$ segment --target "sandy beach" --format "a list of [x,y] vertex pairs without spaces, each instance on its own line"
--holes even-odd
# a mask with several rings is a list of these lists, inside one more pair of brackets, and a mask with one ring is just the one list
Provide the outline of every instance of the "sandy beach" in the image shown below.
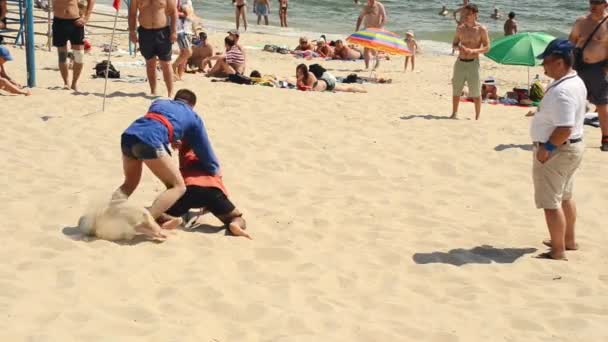
[[[0,250],[0,341],[278,341],[430,341],[435,342],[506,341],[608,341],[608,235],[604,232],[608,184],[606,158],[599,150],[600,130],[585,125],[586,154],[575,186],[579,209],[578,238],[582,250],[568,253],[568,263],[532,258],[545,249],[541,242],[548,234],[541,211],[534,209],[528,108],[484,104],[480,121],[475,122],[472,103],[462,103],[459,120],[448,120],[451,108],[451,79],[454,57],[420,54],[416,72],[403,72],[402,56],[383,63],[379,75],[393,80],[393,84],[364,84],[367,94],[319,93],[212,82],[201,75],[187,75],[175,88],[190,88],[200,97],[196,110],[204,119],[233,201],[245,216],[253,241],[227,236],[219,221],[207,214],[194,231],[181,230],[162,244],[137,240],[129,244],[77,240],[77,222],[91,201],[107,198],[122,181],[120,134],[133,120],[145,113],[150,103],[142,58],[125,54],[112,58],[124,79],[109,82],[107,108],[101,113],[103,80],[89,77],[96,62],[104,58],[99,47],[108,37],[94,35],[78,93],[62,90],[55,51],[36,50],[38,86],[30,97],[0,95],[0,123],[5,132],[0,138],[0,150],[4,156],[0,212],[5,247]],[[293,79],[298,58],[247,48],[248,69]],[[482,75],[497,78],[500,92],[526,83],[527,69],[500,65],[483,58]],[[130,200],[148,206],[163,186],[146,169],[142,183]],[[260,47],[267,43],[297,45],[295,38],[247,33],[239,42],[246,47]],[[24,83],[26,78],[24,49],[8,46],[15,59],[6,65],[10,75]],[[317,61],[339,77],[362,70],[363,62]],[[210,33],[210,41],[219,51],[225,33]],[[126,50],[124,35],[117,44]]]

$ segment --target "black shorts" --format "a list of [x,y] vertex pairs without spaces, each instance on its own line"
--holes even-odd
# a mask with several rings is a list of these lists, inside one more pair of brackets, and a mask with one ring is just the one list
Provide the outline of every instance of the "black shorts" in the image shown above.
[[601,63],[588,64],[584,64],[577,69],[579,77],[584,81],[587,89],[589,102],[595,105],[604,105],[608,104],[608,76],[604,71],[605,62],[599,62]]
[[65,47],[68,41],[73,45],[84,45],[84,36],[85,34],[84,27],[80,27],[75,25],[76,19],[64,19],[55,17],[52,24],[53,40],[53,46],[58,47]]
[[148,160],[157,159],[161,157],[166,153],[171,155],[167,146],[159,146],[157,147],[151,146],[141,141],[138,137],[128,134],[123,134],[121,137],[121,150],[123,155],[132,159],[141,160]]
[[167,214],[177,217],[184,215],[191,209],[205,208],[215,215],[217,217],[224,216],[231,213],[235,209],[234,205],[220,189],[213,187],[205,187],[189,185],[185,193],[167,212]]
[[171,61],[172,51],[172,44],[170,40],[170,28],[168,27],[157,29],[146,29],[140,26],[138,29],[138,39],[142,56],[147,60],[149,60],[155,57],[162,61]]

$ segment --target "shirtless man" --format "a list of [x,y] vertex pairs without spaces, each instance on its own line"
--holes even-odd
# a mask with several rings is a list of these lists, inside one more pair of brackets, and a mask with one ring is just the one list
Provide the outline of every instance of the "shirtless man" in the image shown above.
[[203,63],[206,58],[213,56],[213,47],[207,43],[207,34],[204,32],[200,32],[199,35],[200,42],[196,45],[193,48],[192,56],[188,60],[188,65],[192,68],[197,68],[196,72],[205,72],[207,66],[211,67],[211,62]]
[[[356,27],[355,31],[359,31],[362,23],[363,23],[364,28],[378,28],[383,29],[386,23],[387,19],[387,15],[384,7],[379,1],[375,0],[367,0],[367,5],[362,8],[360,15],[357,20]],[[370,60],[372,55],[377,56],[377,52],[372,49],[365,48],[364,51],[365,66],[368,70]],[[377,68],[379,64],[379,60],[376,60],[376,64],[374,68]]]
[[462,24],[458,26],[453,42],[453,48],[459,50],[459,56],[455,63],[452,82],[453,88],[453,109],[451,118],[457,119],[460,99],[465,83],[467,84],[469,91],[469,97],[473,98],[475,104],[476,120],[479,120],[481,109],[481,86],[479,56],[489,50],[489,37],[488,30],[477,21],[478,17],[478,9],[476,5],[470,4],[464,7]]
[[516,19],[515,21],[515,16],[516,16],[515,12],[511,12],[508,14],[508,18],[505,22],[504,27],[504,35],[507,36],[517,34],[518,30],[518,25]]
[[363,54],[362,52],[344,45],[343,41],[338,39],[335,43],[334,52],[334,59],[349,60],[357,60],[363,58]]
[[327,44],[325,40],[321,39],[317,41],[317,46],[315,52],[316,52],[321,56],[319,57],[328,58],[332,58],[334,55],[334,48]]
[[279,15],[280,19],[281,27],[288,27],[287,22],[288,1],[289,0],[278,0],[279,4]]
[[[160,60],[160,64],[163,74],[163,78],[167,88],[168,97],[171,97],[173,93],[173,70],[171,65],[172,49],[172,45],[177,39],[177,35],[176,26],[178,18],[176,0],[131,0],[128,20],[130,36],[130,40],[134,43],[139,43],[140,47],[140,51],[146,62],[146,72],[152,95],[156,95],[156,71],[157,59]],[[136,26],[138,20],[139,26],[136,33]]]
[[256,13],[258,18],[257,23],[259,26],[261,22],[261,18],[264,17],[264,19],[265,25],[269,25],[268,17],[270,13],[270,0],[254,0],[254,13]]
[[247,4],[246,0],[232,0],[232,4],[233,3],[235,7],[236,25],[236,29],[239,30],[240,26],[240,21],[241,17],[243,19],[244,29],[246,32],[247,28],[247,20],[246,16],[247,8]]
[[491,19],[497,20],[502,18],[502,14],[500,13],[498,8],[495,7],[494,10],[493,14],[489,17],[491,17]]
[[[77,83],[83,68],[84,52],[84,27],[89,19],[96,0],[89,0],[84,16],[80,15],[78,4],[78,0],[53,0],[53,21],[52,25],[53,39],[53,45],[57,47],[59,68],[64,84],[64,89],[70,89],[77,91]],[[71,86],[69,80],[68,52],[67,47],[68,40],[70,42],[72,51],[74,58],[73,72]]]
[[[583,63],[579,65],[575,65],[578,74],[584,81],[588,91],[588,99],[592,104],[596,105],[602,133],[601,150],[608,153],[608,39],[608,20],[606,20],[593,36],[583,52]],[[590,0],[590,13],[577,19],[574,25],[571,33],[569,39],[577,48],[582,48],[585,43],[589,40],[591,34],[600,23],[607,16],[606,11],[608,7],[608,0]]]

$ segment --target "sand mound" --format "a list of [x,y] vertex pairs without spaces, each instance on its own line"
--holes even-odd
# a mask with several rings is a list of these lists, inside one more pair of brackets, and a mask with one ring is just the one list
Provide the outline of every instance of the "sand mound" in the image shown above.
[[112,241],[127,240],[133,239],[136,234],[135,226],[143,222],[146,222],[148,213],[144,208],[135,206],[123,199],[119,200],[114,200],[106,203],[100,202],[90,206],[89,210],[80,218],[78,227],[82,233],[91,236],[95,236],[101,239]]

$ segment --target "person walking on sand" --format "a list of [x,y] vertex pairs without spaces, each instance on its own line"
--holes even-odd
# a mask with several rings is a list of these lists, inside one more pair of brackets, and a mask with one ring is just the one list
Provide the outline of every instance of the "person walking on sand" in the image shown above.
[[245,0],[232,0],[233,5],[235,6],[236,26],[236,30],[240,30],[240,19],[242,18],[245,32],[247,29],[247,19],[246,15],[247,9],[247,1]]
[[0,90],[4,90],[8,92],[14,94],[30,96],[31,92],[23,87],[18,83],[13,80],[7,73],[5,67],[6,62],[13,60],[13,59],[8,49],[4,46],[0,45]]
[[135,121],[124,131],[121,137],[121,143],[124,177],[124,181],[112,196],[113,199],[128,198],[136,189],[140,182],[142,174],[142,165],[146,165],[151,172],[168,188],[155,199],[149,211],[153,218],[157,219],[172,206],[186,191],[186,186],[177,166],[173,162],[170,153],[169,145],[176,148],[182,139],[188,142],[199,161],[196,165],[208,175],[214,176],[219,174],[219,163],[213,151],[203,122],[193,109],[196,104],[196,96],[191,90],[181,89],[176,94],[174,100],[157,100],[152,103],[146,114]]
[[[178,18],[177,9],[175,0],[162,0],[158,1],[138,0],[131,0],[128,19],[129,32],[131,42],[135,43],[139,43],[140,51],[146,62],[146,71],[151,93],[153,95],[157,95],[156,82],[156,73],[157,59],[159,60],[165,84],[167,89],[168,97],[171,97],[173,93],[173,70],[171,65],[172,53],[172,45],[177,39],[177,34],[176,30]],[[136,33],[136,26],[138,20],[139,26]]]
[[[362,24],[363,24],[364,29],[369,28],[376,28],[383,29],[387,21],[387,14],[383,5],[383,4],[376,0],[367,0],[367,4],[362,9],[356,23],[356,27],[355,31],[359,31]],[[369,63],[372,56],[377,57],[378,52],[376,50],[365,48],[364,51],[365,68],[369,70]],[[379,61],[376,57],[376,64],[373,69],[379,67]]]
[[453,48],[459,50],[459,56],[455,63],[454,68],[452,81],[453,93],[452,119],[457,119],[460,98],[466,82],[469,90],[469,97],[473,98],[475,105],[475,119],[479,120],[481,109],[481,85],[479,56],[489,50],[489,37],[488,30],[477,21],[478,17],[478,8],[475,4],[470,4],[465,7],[463,14],[463,21],[458,27],[453,42]]
[[404,72],[405,70],[406,72],[409,61],[411,60],[411,70],[414,71],[415,65],[415,59],[419,48],[416,40],[415,40],[413,31],[407,31],[405,41],[408,47],[408,49],[412,52],[411,56],[406,56],[405,59],[404,68]]
[[515,12],[511,12],[508,14],[508,18],[505,22],[504,27],[504,35],[507,36],[517,34],[518,30],[518,24],[514,17],[516,16]]
[[[95,0],[89,0],[83,17],[80,13],[77,0],[53,0],[53,21],[52,26],[53,40],[53,44],[57,49],[59,70],[64,83],[64,89],[71,89],[78,92],[78,81],[83,69],[84,57],[84,48],[85,26],[89,19],[95,4]],[[70,41],[73,57],[73,71],[71,84],[69,80],[68,52],[67,44]]]
[[601,143],[601,151],[608,152],[608,15],[606,11],[608,8],[608,0],[590,0],[590,13],[577,19],[571,31],[569,39],[575,45],[581,56],[575,60],[575,68],[587,87],[589,101],[596,106],[602,134]]
[[558,38],[552,41],[538,58],[543,60],[543,65],[546,75],[554,80],[546,89],[545,94],[531,123],[530,132],[534,145],[533,154],[533,178],[536,208],[543,209],[551,239],[542,242],[551,248],[549,252],[541,254],[537,257],[559,260],[566,260],[565,251],[578,249],[575,238],[576,208],[573,196],[575,174],[582,161],[585,146],[583,142],[583,128],[586,110],[587,91],[584,83],[573,69],[573,44],[567,40]]
[[269,22],[268,17],[270,14],[270,0],[254,0],[254,11],[257,15],[257,24],[260,25],[262,16],[264,17],[264,19],[265,25],[269,25]]
[[279,4],[279,15],[281,26],[282,27],[288,27],[287,20],[288,4],[288,0],[278,0]]
[[177,43],[180,51],[178,57],[173,65],[173,71],[177,80],[181,80],[186,69],[188,60],[192,55],[192,47],[193,25],[192,17],[194,13],[191,0],[178,0],[177,6],[178,18],[176,29],[177,33]]

